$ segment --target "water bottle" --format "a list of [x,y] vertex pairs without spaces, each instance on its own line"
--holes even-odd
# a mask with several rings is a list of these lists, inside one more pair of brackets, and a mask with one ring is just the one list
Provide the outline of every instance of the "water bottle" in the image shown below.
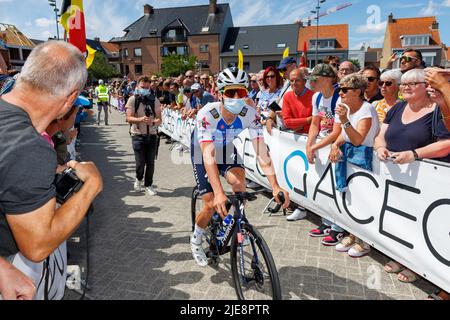
[[224,239],[225,233],[227,229],[227,228],[231,222],[233,218],[233,216],[234,215],[230,214],[223,220],[222,226],[219,230],[218,234],[217,235],[217,239],[218,241],[222,241]]

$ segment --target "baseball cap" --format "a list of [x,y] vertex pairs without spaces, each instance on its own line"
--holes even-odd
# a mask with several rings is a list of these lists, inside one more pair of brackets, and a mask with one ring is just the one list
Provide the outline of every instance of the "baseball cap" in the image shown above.
[[326,64],[318,64],[313,70],[311,74],[308,78],[309,80],[313,80],[313,81],[317,80],[317,78],[321,76],[324,77],[336,77],[335,71],[333,69],[330,65]]
[[286,69],[288,65],[295,63],[296,63],[296,60],[293,58],[291,57],[287,57],[282,60],[281,60],[280,64],[277,68],[277,70],[279,70]]
[[201,90],[202,88],[200,84],[196,83],[192,85],[191,88],[192,91]]

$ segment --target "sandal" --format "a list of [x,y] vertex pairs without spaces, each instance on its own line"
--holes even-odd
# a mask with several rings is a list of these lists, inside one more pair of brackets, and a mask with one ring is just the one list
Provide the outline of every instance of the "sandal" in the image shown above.
[[442,290],[436,293],[433,293],[429,295],[427,300],[446,300],[446,301],[450,300],[450,294]]
[[384,270],[388,273],[398,273],[406,269],[404,266],[399,263],[395,261],[390,261],[384,266]]
[[[412,271],[408,269],[406,269],[399,273],[398,280],[404,283],[412,283],[418,280],[419,278],[419,276],[417,274]],[[402,276],[406,278],[406,280],[402,280],[401,277]]]

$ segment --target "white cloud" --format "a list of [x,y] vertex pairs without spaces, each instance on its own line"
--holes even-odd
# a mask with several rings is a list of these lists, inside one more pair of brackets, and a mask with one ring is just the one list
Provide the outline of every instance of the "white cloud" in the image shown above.
[[377,24],[372,24],[366,23],[368,24],[358,26],[356,30],[357,33],[380,33],[384,33],[386,29],[387,23],[387,21],[382,22]]
[[437,4],[435,4],[433,0],[429,0],[428,5],[419,12],[419,15],[426,16],[438,15],[439,13],[437,9]]
[[39,18],[35,20],[35,22],[36,26],[44,28],[48,28],[50,26],[55,24],[56,22],[57,21],[45,18]]
[[444,0],[444,3],[443,1],[442,6],[446,7],[450,7],[450,0]]

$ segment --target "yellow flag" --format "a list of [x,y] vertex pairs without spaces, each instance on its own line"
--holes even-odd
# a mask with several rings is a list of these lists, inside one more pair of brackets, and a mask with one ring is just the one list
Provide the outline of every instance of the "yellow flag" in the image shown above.
[[238,53],[239,60],[238,65],[238,69],[243,70],[244,70],[244,59],[242,51],[239,48]]
[[95,57],[96,50],[95,50],[88,45],[86,45],[87,49],[86,65],[87,69],[89,69],[93,62]]
[[289,47],[287,47],[284,52],[283,55],[283,59],[289,57]]

